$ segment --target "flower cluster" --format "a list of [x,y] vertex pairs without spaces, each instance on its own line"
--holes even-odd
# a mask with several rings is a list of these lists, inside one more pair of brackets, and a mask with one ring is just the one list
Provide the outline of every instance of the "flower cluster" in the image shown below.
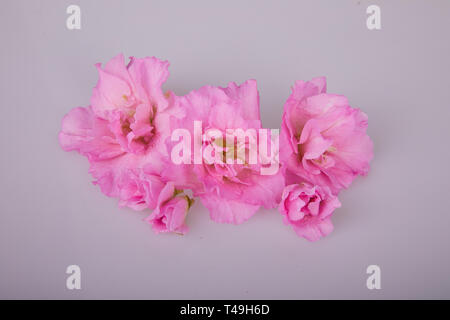
[[287,186],[284,190],[279,209],[284,217],[285,223],[291,224],[298,235],[312,241],[317,240],[334,230],[330,218],[335,208],[341,206],[337,196],[340,190],[349,187],[354,178],[358,175],[367,175],[369,168],[369,163],[373,156],[373,144],[366,132],[368,124],[367,115],[357,109],[350,107],[347,98],[343,96],[326,93],[326,78],[313,78],[310,82],[297,81],[294,86],[291,95],[285,104],[280,138],[280,155]]
[[[335,208],[341,206],[337,196],[340,190],[348,187],[356,175],[366,175],[372,155],[372,142],[366,133],[367,116],[357,109],[351,108],[344,96],[326,94],[326,78],[316,78],[309,82],[297,81],[285,105],[279,142],[276,135],[269,136],[261,124],[258,93],[255,80],[249,80],[240,85],[231,82],[226,88],[206,86],[180,97],[169,91],[163,92],[162,86],[168,77],[168,62],[153,58],[131,58],[127,65],[123,55],[118,55],[103,66],[96,64],[99,77],[88,107],[75,107],[63,118],[59,141],[64,151],[76,150],[90,161],[90,172],[104,194],[119,199],[119,206],[151,211],[146,220],[156,232],[173,232],[181,234],[187,233],[186,216],[196,197],[208,209],[211,219],[217,222],[239,224],[247,220],[261,208],[278,208],[286,223],[291,225],[298,235],[312,241],[328,234],[333,228],[330,218]],[[174,150],[181,151],[174,138],[175,132],[194,137],[192,142],[186,140],[189,152],[182,150],[183,161],[174,161]],[[205,154],[216,161],[203,161]],[[269,166],[276,169],[262,173]],[[235,140],[241,132],[243,139]],[[191,143],[195,151],[191,155]]]

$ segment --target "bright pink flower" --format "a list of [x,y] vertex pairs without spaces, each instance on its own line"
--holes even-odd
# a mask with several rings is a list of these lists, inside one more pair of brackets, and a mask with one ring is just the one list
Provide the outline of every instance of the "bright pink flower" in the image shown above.
[[[235,150],[224,148],[222,163],[204,161],[200,164],[193,164],[184,166],[193,173],[182,176],[194,177],[196,181],[191,181],[195,196],[199,196],[201,201],[209,211],[212,219],[217,222],[239,224],[250,218],[260,207],[273,208],[278,204],[284,184],[284,179],[280,170],[274,175],[261,175],[261,163],[251,164],[248,160],[241,164],[236,163]],[[216,148],[222,146],[225,140],[228,148],[228,140],[227,129],[254,129],[257,134],[261,126],[259,107],[259,98],[255,80],[250,80],[239,86],[232,82],[225,88],[206,86],[185,96],[179,98],[177,102],[186,112],[186,117],[177,122],[172,123],[172,130],[179,128],[186,128],[195,139],[194,128],[194,121],[202,121],[202,133],[206,133],[210,129],[218,130],[222,135],[222,140],[206,142],[202,146],[203,152],[214,143]],[[250,144],[256,141],[247,141],[246,145],[236,146],[248,150]],[[233,164],[225,163],[230,156],[233,160]],[[175,172],[177,165],[173,165],[171,171]]]
[[326,94],[326,78],[316,78],[308,82],[296,81],[291,95],[285,104],[280,139],[280,157],[286,171],[286,179],[288,184],[298,182],[298,177],[316,184],[329,186],[333,193],[337,194],[342,188],[347,188],[357,175],[366,175],[369,169],[369,163],[373,156],[373,146],[372,142],[366,133],[368,123],[366,114],[349,106],[347,99],[342,95]]
[[62,147],[65,151],[76,150],[90,160],[90,172],[101,189],[106,195],[119,198],[121,204],[139,210],[143,208],[144,204],[151,208],[157,206],[153,187],[163,182],[156,182],[164,167],[164,163],[169,161],[164,140],[170,135],[169,126],[170,117],[183,117],[182,110],[174,107],[174,95],[170,92],[163,94],[161,86],[168,76],[168,64],[153,57],[141,59],[132,58],[129,64],[125,65],[123,55],[118,55],[107,63],[103,69],[97,64],[100,79],[94,90],[90,106],[86,108],[79,107],[71,110],[63,119],[59,140]]
[[337,197],[333,195],[327,187],[314,186],[308,183],[301,183],[286,186],[283,192],[281,201],[279,205],[279,211],[284,217],[285,224],[291,225],[298,236],[303,237],[310,241],[317,241],[322,237],[328,235],[333,229],[331,218],[333,211],[341,205]]
[[152,225],[153,229],[156,233],[165,232],[172,232],[184,234],[188,231],[188,227],[185,224],[185,219],[188,211],[193,202],[193,200],[175,188],[175,184],[172,182],[168,182],[162,190],[159,195],[156,208],[145,220]]

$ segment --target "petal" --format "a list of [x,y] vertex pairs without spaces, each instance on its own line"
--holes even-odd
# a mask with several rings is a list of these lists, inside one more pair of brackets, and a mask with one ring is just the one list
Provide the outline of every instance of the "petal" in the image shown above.
[[341,95],[329,94],[323,93],[314,96],[308,97],[305,104],[305,110],[311,115],[318,116],[324,114],[329,111],[333,108],[339,106],[348,106],[348,100],[345,96]]
[[153,105],[160,111],[162,111],[168,107],[168,102],[162,91],[162,85],[167,79],[169,74],[168,69],[169,63],[166,61],[162,61],[154,57],[150,57],[141,59],[132,57],[128,69],[130,75],[136,87],[136,95],[143,101],[147,102],[151,105]]
[[66,151],[76,150],[81,154],[88,157],[89,160],[93,161],[113,158],[123,154],[123,151],[118,143],[115,141],[113,133],[108,129],[108,123],[102,119],[96,117],[93,113],[90,107],[86,108],[78,107],[73,109],[63,118],[61,131],[59,134],[59,141],[62,148]]
[[185,233],[188,231],[185,225],[185,219],[188,208],[188,203],[185,197],[176,197],[170,201],[170,205],[173,206],[173,210],[167,222],[167,228],[170,232],[174,232]]
[[175,186],[173,182],[168,182],[165,186],[161,191],[158,198],[157,204],[160,208],[166,202],[173,198],[174,196],[175,190]]
[[329,234],[333,231],[333,227],[330,217],[323,220],[319,219],[315,219],[312,221],[305,224],[298,225],[294,225],[294,229],[298,236],[302,237],[310,241],[316,241],[325,236]]
[[130,86],[127,82],[120,78],[103,70],[100,64],[95,64],[99,73],[99,79],[91,98],[91,103],[94,113],[99,117],[106,119],[109,117],[109,113],[115,110],[121,110],[129,105],[128,98],[131,94],[131,90]]
[[[325,139],[320,133],[314,132],[309,131],[315,129],[310,129],[309,124],[313,122],[311,119],[306,125],[302,133],[301,141],[305,140],[304,141],[301,147],[302,149],[304,159],[315,159],[322,155],[328,149],[333,145],[333,141],[330,139]],[[303,138],[308,135],[308,138]]]
[[125,64],[125,60],[123,54],[119,54],[106,63],[104,67],[105,72],[106,72],[112,75],[121,79],[131,85],[132,83],[131,78],[128,72],[127,67]]
[[260,206],[258,205],[253,205],[240,202],[233,200],[227,200],[214,195],[205,195],[200,197],[200,199],[203,204],[209,211],[211,219],[216,222],[223,223],[241,224],[247,220],[256,213]]
[[288,216],[290,221],[296,221],[301,220],[305,216],[304,212],[300,211],[304,208],[305,204],[306,203],[299,198],[298,198],[293,201],[289,202],[289,203],[287,207],[288,211]]
[[224,90],[230,98],[234,100],[239,101],[240,107],[243,111],[243,117],[247,120],[260,120],[259,94],[257,89],[257,85],[256,80],[250,79],[252,80],[248,80],[239,86],[236,83],[232,82],[229,83],[227,88],[224,88]]

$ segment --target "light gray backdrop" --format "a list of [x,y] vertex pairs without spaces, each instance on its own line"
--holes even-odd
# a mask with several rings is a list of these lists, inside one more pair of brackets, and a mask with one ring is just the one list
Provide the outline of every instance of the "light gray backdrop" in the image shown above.
[[[450,298],[450,175],[449,117],[450,113],[449,58],[450,1],[400,0],[256,1],[32,1],[2,0],[0,15],[1,54],[0,181],[0,298],[276,298],[298,299],[303,298]],[[263,210],[239,227],[213,223],[200,203],[195,204],[188,219],[190,233],[183,237],[175,235],[156,235],[142,220],[145,214],[118,208],[116,199],[106,198],[91,182],[87,160],[78,154],[62,152],[57,139],[61,118],[73,107],[87,105],[98,76],[93,63],[106,61],[121,51],[127,56],[155,56],[171,61],[170,78],[164,87],[181,95],[206,84],[225,86],[230,81],[241,82],[250,78],[258,79],[263,125],[272,128],[279,127],[284,103],[295,80],[327,75],[329,92],[347,95],[353,106],[360,108],[369,115],[369,134],[375,143],[375,155],[369,177],[357,179],[340,197],[343,205],[334,216],[335,231],[325,239],[312,244],[298,237],[282,220],[276,210]],[[366,27],[366,9],[371,3],[381,6],[382,30],[370,32]],[[66,290],[66,267],[71,264],[80,265],[82,274],[82,290]],[[79,4],[82,12],[82,30],[66,29],[66,9],[69,4]],[[366,266],[377,263],[381,268],[381,290],[367,290],[366,285]]]

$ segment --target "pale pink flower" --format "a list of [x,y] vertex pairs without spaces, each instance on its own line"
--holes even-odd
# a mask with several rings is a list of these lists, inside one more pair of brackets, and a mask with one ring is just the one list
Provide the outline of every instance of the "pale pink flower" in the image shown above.
[[173,232],[181,234],[185,234],[188,230],[188,228],[185,224],[185,219],[188,211],[193,202],[193,200],[175,188],[175,184],[172,182],[168,182],[162,190],[159,195],[156,208],[145,220],[152,225],[153,229],[156,233],[165,232]]
[[333,195],[327,187],[314,186],[308,183],[302,183],[298,184],[293,184],[286,186],[283,192],[281,201],[279,205],[279,211],[284,217],[284,223],[292,226],[297,235],[305,238],[310,241],[316,241],[332,232],[333,228],[331,220],[331,216],[335,208],[337,208],[341,205],[337,197]]
[[146,194],[152,190],[166,163],[169,159],[164,141],[170,135],[169,126],[169,118],[183,116],[182,110],[174,107],[174,96],[170,91],[164,95],[161,87],[168,76],[168,63],[153,57],[140,59],[132,58],[129,64],[125,65],[123,55],[118,55],[107,63],[103,69],[98,63],[99,80],[91,99],[91,106],[84,108],[80,107],[72,109],[63,119],[59,140],[62,147],[65,151],[76,150],[90,160],[90,172],[101,189],[107,196],[120,198],[120,205],[125,205],[140,211],[146,203],[150,208],[155,206],[155,196]]
[[[233,165],[226,163],[226,158],[234,156],[234,150],[229,154],[224,154],[223,163],[208,163],[185,165],[189,173],[177,176],[191,177],[190,183],[194,192],[209,211],[212,219],[217,222],[239,224],[250,218],[260,207],[273,208],[278,204],[284,184],[284,179],[280,170],[274,175],[260,175],[261,164],[237,163],[235,157]],[[257,132],[261,125],[259,109],[259,98],[255,80],[250,80],[239,86],[232,82],[225,88],[206,86],[187,95],[179,98],[177,102],[186,111],[186,117],[172,124],[172,129],[185,128],[194,136],[194,121],[202,121],[202,133],[206,133],[208,129],[217,129],[226,137],[226,130],[241,128],[242,130],[253,129]],[[177,165],[172,165],[170,170],[175,172]],[[204,143],[203,150],[209,145]]]
[[372,142],[366,133],[368,123],[366,114],[357,109],[350,107],[347,99],[342,95],[326,94],[326,78],[315,78],[309,82],[297,81],[294,86],[291,95],[285,104],[280,139],[280,158],[286,172],[286,180],[288,184],[306,180],[314,184],[327,186],[336,194],[343,188],[347,188],[357,175],[366,175],[369,169],[369,163],[373,156],[373,146]]

